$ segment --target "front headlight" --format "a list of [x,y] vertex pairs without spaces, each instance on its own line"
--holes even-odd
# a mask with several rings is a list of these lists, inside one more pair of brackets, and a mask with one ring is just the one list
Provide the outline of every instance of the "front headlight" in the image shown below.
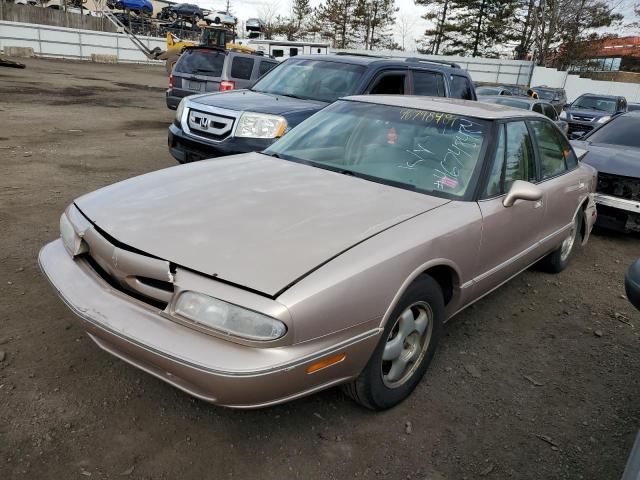
[[287,124],[286,119],[280,116],[249,112],[244,112],[239,119],[235,134],[236,137],[261,138],[278,138],[282,136],[286,130]]
[[566,112],[565,111],[561,111],[559,115],[559,119],[566,120],[568,117]]
[[611,116],[603,116],[597,120],[597,123],[601,123],[599,124],[606,123],[609,119],[610,121]]
[[60,234],[66,249],[73,256],[75,256],[88,251],[88,246],[80,237],[76,232],[73,226],[64,212],[60,218]]
[[178,106],[176,110],[175,121],[179,124],[181,121],[182,115],[184,110],[186,99],[186,97],[180,101]]
[[286,333],[286,326],[280,321],[262,314],[249,310],[197,292],[187,291],[180,295],[176,304],[175,312],[199,325],[219,331],[223,333],[251,340],[265,341],[278,339]]

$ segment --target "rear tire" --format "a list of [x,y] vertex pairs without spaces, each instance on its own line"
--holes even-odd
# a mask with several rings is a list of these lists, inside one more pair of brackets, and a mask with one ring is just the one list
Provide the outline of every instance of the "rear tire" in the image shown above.
[[377,345],[365,368],[355,380],[343,386],[343,391],[356,402],[372,410],[382,410],[390,408],[405,400],[415,388],[425,373],[434,355],[440,336],[445,315],[443,295],[439,284],[429,275],[421,275],[409,286],[394,309]]
[[539,263],[541,269],[550,273],[558,273],[564,270],[568,265],[570,260],[580,241],[583,217],[582,214],[583,212],[581,208],[575,216],[570,232],[557,249],[552,252],[542,259]]

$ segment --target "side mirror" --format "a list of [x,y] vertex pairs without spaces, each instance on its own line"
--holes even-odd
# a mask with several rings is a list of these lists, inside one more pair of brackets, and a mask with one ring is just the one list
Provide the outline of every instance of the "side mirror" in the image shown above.
[[625,288],[628,300],[640,311],[640,259],[638,259],[630,266],[625,276]]
[[520,180],[516,180],[512,185],[503,202],[504,207],[509,207],[513,206],[516,200],[537,201],[542,200],[543,193],[541,189],[532,183]]
[[563,109],[564,110],[566,110],[570,108],[571,106],[571,104],[567,103],[568,104],[564,104]]

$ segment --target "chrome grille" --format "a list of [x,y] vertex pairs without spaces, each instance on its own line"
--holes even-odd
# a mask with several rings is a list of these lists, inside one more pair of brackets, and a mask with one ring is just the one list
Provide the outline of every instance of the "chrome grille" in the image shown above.
[[94,229],[88,229],[83,236],[89,247],[89,251],[86,255],[87,264],[101,277],[113,287],[138,299],[163,309],[170,300],[174,292],[173,279],[169,262],[161,259],[146,255],[111,239],[105,232],[99,232]]
[[189,129],[201,135],[203,135],[217,139],[221,139],[229,135],[233,127],[234,118],[203,112],[197,110],[191,109],[188,115],[188,125]]
[[578,115],[573,114],[571,115],[572,119],[579,121],[591,122],[593,121],[595,117],[591,116],[588,116]]

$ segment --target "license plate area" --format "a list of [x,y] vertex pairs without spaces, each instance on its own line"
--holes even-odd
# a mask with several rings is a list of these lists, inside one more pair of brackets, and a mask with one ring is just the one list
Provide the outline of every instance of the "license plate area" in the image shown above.
[[196,91],[200,91],[201,89],[202,82],[198,81],[189,80],[187,83],[187,88],[190,90]]

